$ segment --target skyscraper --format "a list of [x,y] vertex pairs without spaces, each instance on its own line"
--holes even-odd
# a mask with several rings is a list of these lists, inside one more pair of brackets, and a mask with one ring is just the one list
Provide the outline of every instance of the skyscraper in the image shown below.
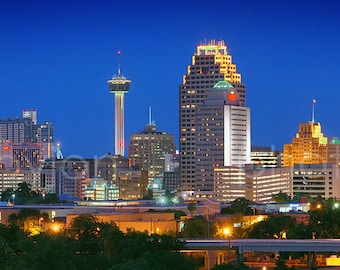
[[321,124],[316,122],[311,121],[306,123],[300,123],[298,132],[292,140],[292,144],[284,144],[284,166],[292,166],[295,164],[317,164],[328,163],[328,154],[327,148],[328,140],[321,131]]
[[[124,149],[125,145],[124,140],[124,94],[128,92],[130,87],[131,80],[126,79],[125,77],[120,74],[120,65],[118,60],[118,75],[113,77],[112,79],[107,81],[109,86],[110,93],[114,94],[115,104],[115,155],[119,155],[124,156]],[[118,56],[120,55],[120,51],[118,51]]]
[[157,131],[156,124],[150,122],[149,120],[149,124],[145,126],[145,130],[137,134],[132,134],[130,137],[129,152],[129,156],[137,166],[139,169],[148,171],[149,184],[153,184],[156,177],[161,178],[165,170],[165,154],[174,154],[175,150],[174,135],[164,132]]
[[198,45],[195,53],[192,58],[192,63],[188,67],[188,72],[183,77],[183,82],[179,87],[179,117],[180,145],[180,165],[181,191],[196,191],[196,157],[197,123],[196,116],[197,108],[206,99],[207,94],[216,83],[220,81],[224,81],[228,82],[234,87],[234,91],[239,94],[239,101],[241,105],[245,105],[245,87],[241,80],[241,75],[236,72],[236,65],[232,63],[232,58],[228,51],[224,41],[215,41],[213,40],[207,43]]
[[226,81],[220,81],[208,92],[207,97],[202,104],[197,106],[196,115],[196,187],[195,196],[213,196],[214,168],[230,166],[237,166],[241,167],[250,162],[250,109],[244,106],[238,94],[230,83]]

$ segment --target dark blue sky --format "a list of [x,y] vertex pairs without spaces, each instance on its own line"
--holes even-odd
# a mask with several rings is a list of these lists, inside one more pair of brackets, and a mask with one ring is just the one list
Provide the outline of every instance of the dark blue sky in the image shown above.
[[85,157],[100,156],[108,152],[113,152],[114,133],[113,126],[113,96],[108,92],[107,80],[117,73],[117,51],[122,50],[121,62],[122,74],[132,80],[131,88],[125,99],[125,129],[127,144],[130,134],[141,131],[148,122],[148,106],[152,107],[154,120],[159,130],[175,134],[178,146],[178,88],[197,44],[206,39],[225,40],[246,88],[247,96],[247,106],[251,107],[252,121],[252,143],[258,145],[271,145],[280,150],[284,143],[289,143],[297,131],[299,122],[311,120],[312,98],[316,98],[316,121],[321,121],[325,136],[340,136],[339,114],[340,86],[340,5],[337,1],[290,0],[264,1],[247,0],[231,1],[104,1],[29,1],[1,0],[0,5],[0,89],[1,95],[0,118],[20,116],[22,109],[37,109],[39,122],[48,120],[55,124],[55,139],[61,142],[64,155],[79,155]]

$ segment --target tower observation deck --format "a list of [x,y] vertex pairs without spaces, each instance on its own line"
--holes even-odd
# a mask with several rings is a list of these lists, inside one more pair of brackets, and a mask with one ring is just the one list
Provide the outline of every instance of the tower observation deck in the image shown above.
[[[115,119],[114,123],[115,131],[115,155],[119,155],[124,156],[124,149],[125,145],[124,140],[124,94],[128,92],[130,87],[131,81],[126,78],[120,74],[120,64],[118,60],[118,75],[114,75],[112,79],[107,81],[109,88],[110,93],[114,94],[115,112]],[[118,57],[121,55],[120,51],[118,51]]]

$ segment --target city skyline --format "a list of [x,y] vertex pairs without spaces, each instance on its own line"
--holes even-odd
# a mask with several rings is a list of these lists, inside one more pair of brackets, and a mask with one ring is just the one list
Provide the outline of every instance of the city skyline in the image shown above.
[[312,121],[312,100],[316,98],[315,121],[321,123],[326,137],[340,136],[340,127],[336,119],[339,79],[340,37],[336,34],[340,24],[338,16],[340,5],[335,1],[275,1],[242,1],[236,3],[230,1],[210,6],[206,2],[164,3],[155,2],[141,3],[132,1],[115,4],[105,0],[99,4],[92,1],[47,3],[39,1],[11,1],[0,5],[0,23],[4,26],[0,40],[0,65],[2,102],[0,118],[21,116],[21,109],[38,109],[38,122],[51,121],[55,128],[55,141],[61,141],[63,155],[79,155],[85,157],[101,156],[108,152],[114,153],[113,98],[107,89],[107,83],[117,71],[117,51],[121,50],[121,73],[132,81],[130,91],[125,100],[125,134],[126,148],[129,143],[130,134],[140,132],[148,122],[148,108],[152,107],[154,120],[159,130],[174,134],[177,150],[179,133],[178,128],[178,90],[197,44],[211,39],[224,40],[247,88],[246,106],[252,109],[252,144],[273,146],[276,150],[282,150],[285,143],[289,143],[295,134],[300,122]]

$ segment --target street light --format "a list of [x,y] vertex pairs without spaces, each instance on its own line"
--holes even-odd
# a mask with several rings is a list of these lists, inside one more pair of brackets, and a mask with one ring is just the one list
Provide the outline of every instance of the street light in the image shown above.
[[228,263],[230,263],[230,253],[231,245],[230,240],[231,232],[229,228],[225,228],[223,232],[224,232],[224,234],[228,239]]
[[15,204],[15,194],[12,194],[13,203],[13,207]]

